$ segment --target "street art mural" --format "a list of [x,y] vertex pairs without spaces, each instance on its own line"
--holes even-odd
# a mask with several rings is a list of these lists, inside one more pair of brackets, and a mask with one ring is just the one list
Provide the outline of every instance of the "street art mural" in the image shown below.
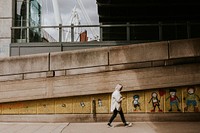
[[128,101],[127,97],[127,93],[125,92],[120,93],[123,95],[121,96],[125,98],[122,103],[122,105],[123,113],[127,113],[127,105],[128,107],[127,102],[128,102],[127,99]]
[[199,94],[200,93],[197,89],[196,87],[190,86],[192,87],[188,87],[188,88],[184,90],[185,95],[184,93],[184,97],[183,99],[185,103],[184,112],[199,112],[199,103],[200,99]]
[[170,112],[174,112],[178,111],[179,112],[181,111],[180,107],[181,101],[181,93],[180,89],[178,92],[177,89],[172,88],[167,91],[169,91],[168,96],[166,93],[166,107],[165,105],[166,110]]
[[92,112],[91,109],[92,103],[91,105],[92,101],[91,96],[84,96],[78,97],[79,96],[73,98],[73,113],[81,114],[82,112],[83,114],[86,113],[87,114],[88,112],[88,114]]
[[128,92],[127,95],[127,107],[128,113],[144,112],[145,112],[145,102],[144,95],[144,91],[137,91],[133,92]]
[[160,107],[160,99],[157,92],[153,91],[151,94],[151,97],[148,103],[151,103],[152,105],[152,107],[151,112],[155,112],[157,107],[158,111],[158,112],[162,112],[163,111]]
[[96,113],[109,113],[110,109],[110,103],[109,98],[110,100],[110,95],[108,94],[101,95],[103,94],[99,95],[94,95],[92,96],[92,100],[95,100],[96,104]]
[[139,108],[140,112],[141,110],[140,104],[141,106],[139,99],[140,101],[140,96],[138,95],[134,95],[133,98],[132,105],[133,103],[134,111],[137,111]]
[[73,103],[72,105],[73,101],[73,97],[68,97],[66,98],[59,98],[55,100],[55,110],[56,114],[73,113]]
[[[200,86],[187,86],[185,87],[164,88],[158,89],[154,89],[144,90],[138,91],[122,92],[122,96],[126,98],[122,101],[122,106],[124,113],[143,113],[147,112],[152,113],[161,113],[166,112],[164,113],[177,112],[175,113],[184,112],[200,112]],[[26,101],[15,102],[5,103],[0,104],[0,114],[59,114],[90,114],[94,112],[98,114],[104,114],[111,113],[110,110],[111,94],[98,94],[96,95],[76,96],[72,97],[68,97],[49,99],[38,100]]]

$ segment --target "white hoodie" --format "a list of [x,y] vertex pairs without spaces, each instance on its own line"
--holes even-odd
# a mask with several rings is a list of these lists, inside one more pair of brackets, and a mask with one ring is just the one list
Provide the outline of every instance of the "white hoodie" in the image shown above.
[[121,109],[121,102],[123,99],[121,94],[120,93],[121,90],[123,86],[119,84],[117,84],[116,88],[115,86],[115,90],[112,94],[111,101],[111,112],[113,112],[116,108],[119,112]]

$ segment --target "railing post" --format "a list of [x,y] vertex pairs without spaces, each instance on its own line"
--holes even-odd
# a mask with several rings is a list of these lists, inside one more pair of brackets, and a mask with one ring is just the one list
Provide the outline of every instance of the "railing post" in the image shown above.
[[191,26],[189,21],[187,21],[187,38],[191,38]]
[[61,51],[63,51],[62,40],[62,24],[59,24],[59,39],[60,47]]
[[30,29],[29,28],[30,24],[29,26],[30,16],[29,17],[30,11],[29,13],[30,8],[29,5],[30,7],[30,0],[27,0],[26,7],[27,5],[27,10],[26,8],[27,12],[26,10],[27,15],[25,16],[27,16],[26,19],[26,25],[27,29],[25,30],[27,30],[26,35],[26,42],[29,43],[30,42],[29,31]]
[[126,40],[129,41],[130,41],[130,28],[129,24],[131,23],[127,22],[126,25],[126,32],[127,32],[126,36]]
[[100,42],[104,41],[103,40],[103,32],[102,23],[100,23],[100,31],[99,29],[100,33]]
[[62,41],[62,24],[59,24],[59,43],[63,42]]
[[71,24],[71,42],[74,42],[74,24]]
[[159,40],[163,40],[163,37],[162,34],[163,36],[162,31],[163,33],[162,28],[162,23],[163,22],[159,21]]

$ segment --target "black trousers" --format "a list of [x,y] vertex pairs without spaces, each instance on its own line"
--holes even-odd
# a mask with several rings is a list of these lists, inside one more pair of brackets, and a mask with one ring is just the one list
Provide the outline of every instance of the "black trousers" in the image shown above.
[[125,124],[126,122],[123,111],[122,110],[122,109],[119,111],[118,112],[116,108],[113,112],[113,114],[110,119],[109,122],[110,123],[112,123],[115,118],[119,112],[122,122]]

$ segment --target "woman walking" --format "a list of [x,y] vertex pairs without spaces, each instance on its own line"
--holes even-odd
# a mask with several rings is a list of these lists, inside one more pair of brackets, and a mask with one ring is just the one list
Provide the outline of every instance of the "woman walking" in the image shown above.
[[122,98],[121,91],[123,87],[121,84],[117,84],[115,88],[115,90],[112,94],[111,101],[111,112],[113,112],[113,114],[110,119],[107,125],[110,127],[112,127],[112,125],[111,124],[119,112],[122,121],[124,124],[124,126],[130,126],[133,124],[131,123],[127,123],[125,119],[123,111],[121,105],[123,99],[125,99],[123,96]]

